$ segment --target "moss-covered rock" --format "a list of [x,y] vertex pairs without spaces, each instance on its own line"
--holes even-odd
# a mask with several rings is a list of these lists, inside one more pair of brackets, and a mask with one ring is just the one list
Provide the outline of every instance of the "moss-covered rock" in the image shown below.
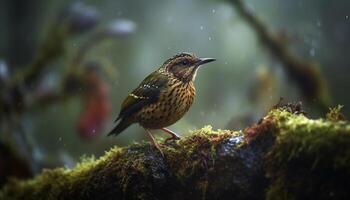
[[84,160],[73,169],[63,169],[46,170],[34,179],[27,181],[11,181],[0,193],[0,199],[266,199],[302,199],[306,197],[319,198],[336,198],[340,199],[346,196],[349,183],[350,160],[350,125],[344,121],[311,120],[300,114],[296,114],[290,109],[274,109],[257,124],[239,132],[224,130],[213,131],[210,127],[203,128],[180,140],[167,143],[162,146],[165,157],[154,147],[146,143],[136,144],[123,148],[114,147],[102,157],[98,159],[89,158]]

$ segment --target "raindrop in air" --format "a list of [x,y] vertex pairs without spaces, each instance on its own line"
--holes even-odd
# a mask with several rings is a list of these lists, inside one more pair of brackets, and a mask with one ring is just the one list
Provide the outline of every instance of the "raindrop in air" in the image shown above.
[[173,17],[171,16],[167,16],[166,20],[168,24],[169,23],[172,23],[173,21]]
[[311,48],[309,52],[309,53],[313,58],[315,55],[315,48]]
[[317,26],[319,27],[323,26],[322,25],[321,21],[317,21]]
[[5,61],[1,60],[0,61],[0,79],[5,79],[7,78],[9,74],[7,65]]

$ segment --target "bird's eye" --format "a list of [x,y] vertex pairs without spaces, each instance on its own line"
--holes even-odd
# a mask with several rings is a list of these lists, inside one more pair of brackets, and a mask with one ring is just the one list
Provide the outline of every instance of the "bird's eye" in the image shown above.
[[182,63],[182,65],[188,65],[189,64],[188,60],[183,60]]

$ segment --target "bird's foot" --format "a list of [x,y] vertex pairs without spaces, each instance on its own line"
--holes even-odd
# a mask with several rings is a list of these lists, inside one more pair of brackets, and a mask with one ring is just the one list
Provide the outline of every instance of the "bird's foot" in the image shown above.
[[162,128],[160,129],[167,133],[171,135],[171,137],[166,139],[165,142],[166,143],[170,141],[177,140],[181,139],[181,137],[176,133],[166,128]]
[[175,140],[179,140],[182,138],[177,136],[171,136],[173,137],[166,138],[164,142],[167,143]]
[[150,138],[153,145],[154,146],[158,149],[162,156],[163,158],[164,156],[164,154],[161,148],[161,146],[156,140],[156,139],[149,130],[145,128],[145,129],[148,134],[148,135]]

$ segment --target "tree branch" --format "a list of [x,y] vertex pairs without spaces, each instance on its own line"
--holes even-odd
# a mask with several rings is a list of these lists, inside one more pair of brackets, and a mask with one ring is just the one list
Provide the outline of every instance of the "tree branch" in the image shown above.
[[123,148],[114,147],[102,157],[96,160],[92,158],[84,160],[73,169],[62,169],[46,170],[39,176],[32,180],[26,181],[11,181],[0,193],[0,199],[134,199],[280,199],[285,197],[297,199],[302,199],[312,196],[317,199],[324,199],[331,195],[337,199],[346,197],[350,180],[350,152],[350,125],[344,121],[311,120],[291,108],[279,108],[272,111],[257,124],[252,126],[241,132],[219,130],[214,132],[209,126],[196,131],[186,138],[163,145],[164,158],[153,146],[145,143],[136,144]]
[[281,61],[283,67],[289,77],[294,80],[300,90],[302,94],[309,102],[313,102],[321,110],[325,112],[327,111],[330,103],[330,98],[329,93],[325,79],[319,70],[318,66],[313,62],[303,60],[293,55],[283,41],[278,37],[272,34],[268,31],[268,27],[259,20],[254,14],[249,11],[241,0],[230,0],[235,7],[238,12],[247,22],[255,31],[259,39],[276,58]]

